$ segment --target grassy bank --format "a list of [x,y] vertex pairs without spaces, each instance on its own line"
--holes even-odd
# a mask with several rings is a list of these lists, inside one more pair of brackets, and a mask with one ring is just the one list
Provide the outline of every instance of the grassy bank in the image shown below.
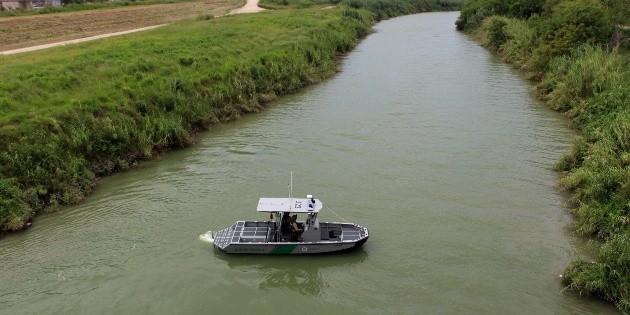
[[562,174],[561,184],[571,191],[570,202],[574,210],[576,232],[596,238],[602,244],[596,262],[575,261],[566,269],[564,280],[568,288],[584,295],[594,295],[613,302],[625,313],[630,313],[630,55],[627,29],[623,26],[628,22],[630,9],[620,1],[577,0],[573,1],[510,1],[474,0],[466,4],[457,23],[459,29],[470,31],[485,45],[537,81],[537,93],[554,109],[565,112],[580,135],[574,142],[572,151],[557,163],[557,168]]
[[260,110],[266,102],[332,75],[336,71],[335,56],[352,48],[358,39],[368,33],[371,25],[369,12],[345,9],[270,12],[263,14],[231,16],[225,18],[182,22],[141,34],[49,50],[47,54],[35,53],[0,57],[0,155],[0,227],[4,230],[19,230],[35,213],[49,209],[59,204],[72,204],[80,201],[94,186],[97,177],[125,169],[138,160],[148,159],[168,148],[187,146],[192,143],[194,133],[219,122],[237,118],[242,113]]
[[215,124],[237,118],[244,113],[258,111],[267,103],[283,95],[332,75],[337,71],[336,56],[351,49],[359,39],[368,33],[375,18],[423,11],[440,8],[437,2],[412,0],[386,1],[366,0],[322,10],[320,0],[299,0],[299,10],[296,0],[289,0],[284,10],[269,11],[253,15],[240,15],[180,22],[148,32],[47,50],[45,54],[38,52],[0,57],[0,194],[0,232],[20,230],[35,214],[53,209],[60,204],[73,204],[81,201],[94,187],[98,177],[127,169],[136,162],[151,158],[168,149],[190,145],[194,140],[194,134]]

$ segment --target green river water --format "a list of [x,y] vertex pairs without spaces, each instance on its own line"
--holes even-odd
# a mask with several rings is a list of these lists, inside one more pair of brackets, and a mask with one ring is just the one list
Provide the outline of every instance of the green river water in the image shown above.
[[[584,240],[572,234],[571,217],[551,166],[570,146],[572,135],[564,118],[533,99],[530,85],[504,64],[453,27],[458,12],[406,16],[378,23],[374,32],[343,60],[341,72],[330,80],[275,102],[262,112],[210,130],[199,136],[193,147],[168,154],[125,173],[100,180],[98,188],[84,203],[38,217],[32,229],[0,239],[0,314],[69,313],[182,314],[410,314],[538,314],[615,313],[613,306],[563,290],[559,276],[571,260],[592,252]],[[292,169],[294,196],[314,195],[341,217],[370,228],[370,240],[359,250],[347,254],[320,256],[230,256],[218,253],[197,238],[206,231],[222,229],[241,219],[265,219],[255,211],[258,197],[288,197],[289,174]],[[320,217],[323,222],[341,220],[325,208]]]

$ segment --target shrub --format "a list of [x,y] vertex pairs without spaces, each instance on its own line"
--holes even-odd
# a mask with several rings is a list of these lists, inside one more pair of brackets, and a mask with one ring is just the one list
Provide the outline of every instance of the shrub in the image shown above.
[[507,42],[508,36],[506,30],[507,22],[500,18],[492,18],[490,25],[488,29],[488,37],[490,45],[494,48],[498,50],[500,46]]
[[611,14],[611,17],[615,23],[615,24],[619,24],[626,25],[630,24],[630,6],[627,0],[602,0],[602,1],[608,10]]
[[544,0],[514,0],[509,6],[508,12],[510,16],[518,18],[522,18],[529,19],[533,14],[538,14],[538,15],[542,13],[544,4]]
[[538,36],[542,42],[535,52],[531,65],[532,69],[541,73],[546,70],[550,59],[555,56],[568,54],[572,48],[576,47],[582,44],[604,44],[609,40],[614,30],[614,26],[606,9],[601,3],[595,0],[578,0],[561,2],[553,8],[551,15],[548,19],[545,19],[536,25]]
[[510,11],[510,7],[512,4],[513,0],[509,1],[499,0],[472,0],[465,3],[459,16],[455,24],[458,30],[471,30],[476,28],[480,25],[484,18],[494,15],[508,15]]

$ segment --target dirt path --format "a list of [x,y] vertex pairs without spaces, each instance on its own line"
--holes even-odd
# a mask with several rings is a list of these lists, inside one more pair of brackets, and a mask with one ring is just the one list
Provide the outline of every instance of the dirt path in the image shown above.
[[195,18],[199,16],[208,14],[216,16],[222,15],[238,5],[239,0],[197,0],[189,2],[149,5],[144,5],[120,8],[84,11],[19,17],[0,18],[0,54],[7,54],[40,49],[125,34],[157,27],[161,25],[184,19]]
[[265,10],[265,9],[258,6],[259,0],[247,0],[247,3],[242,7],[231,11],[230,14],[253,13],[258,12]]
[[141,28],[125,31],[118,32],[105,34],[83,38],[54,43],[46,44],[17,49],[5,51],[0,52],[0,55],[8,55],[38,50],[59,46],[89,41],[104,38],[122,35],[131,33],[153,29],[164,25],[166,24],[152,26]]

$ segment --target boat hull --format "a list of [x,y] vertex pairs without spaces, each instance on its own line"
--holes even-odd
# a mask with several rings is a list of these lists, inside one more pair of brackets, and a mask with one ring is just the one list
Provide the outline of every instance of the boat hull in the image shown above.
[[337,242],[323,243],[303,243],[299,242],[281,243],[250,243],[246,244],[240,243],[231,244],[223,248],[215,246],[216,249],[230,254],[247,254],[278,255],[315,254],[334,253],[350,251],[361,246],[367,241],[368,237],[366,237],[356,242],[349,242],[341,243]]
[[349,223],[325,222],[321,224],[320,228],[322,239],[314,241],[305,241],[300,238],[298,241],[288,241],[286,237],[275,233],[272,222],[258,221],[239,221],[232,226],[215,233],[209,232],[200,236],[201,240],[212,244],[216,250],[232,254],[290,255],[335,253],[353,250],[363,245],[369,237],[368,229],[358,225]]

